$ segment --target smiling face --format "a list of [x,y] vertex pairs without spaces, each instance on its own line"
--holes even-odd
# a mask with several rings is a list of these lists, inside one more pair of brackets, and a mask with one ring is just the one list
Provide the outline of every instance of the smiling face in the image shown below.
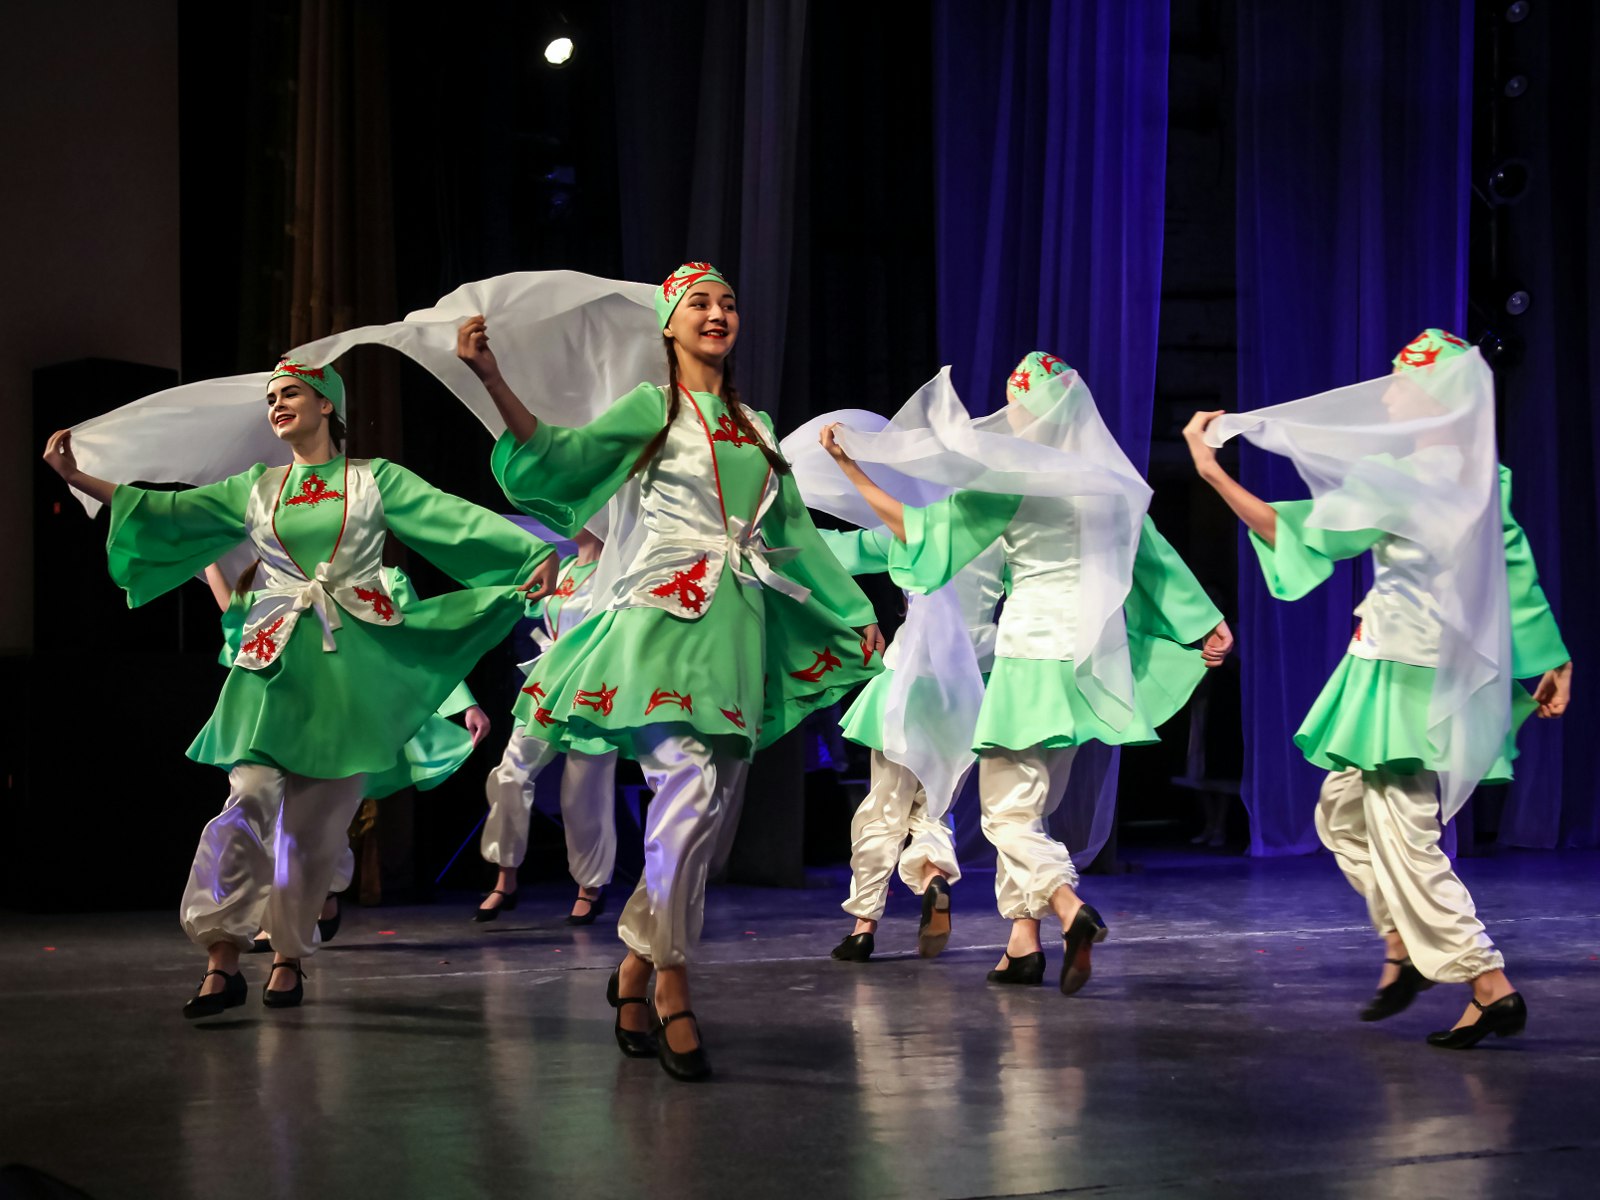
[[333,403],[305,383],[291,376],[280,376],[269,383],[266,396],[268,420],[276,436],[281,440],[295,444],[316,436],[324,427],[328,417],[334,410]]
[[739,319],[734,292],[724,284],[710,279],[692,285],[691,290],[682,298],[667,325],[666,333],[682,351],[702,360],[717,364],[724,361],[731,352],[737,339],[739,328]]

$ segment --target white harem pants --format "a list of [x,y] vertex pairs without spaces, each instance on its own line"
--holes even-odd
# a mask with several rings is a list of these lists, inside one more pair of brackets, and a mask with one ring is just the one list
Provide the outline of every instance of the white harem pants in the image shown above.
[[928,814],[925,790],[914,772],[874,749],[871,755],[871,786],[851,821],[851,877],[850,895],[842,905],[845,912],[860,919],[878,921],[885,911],[890,876],[898,864],[900,878],[914,894],[922,894],[929,866],[943,872],[953,884],[960,879],[953,834],[947,819],[934,819]]
[[[570,874],[579,887],[599,889],[611,881],[616,854],[615,785],[616,751],[594,756],[573,750],[567,752],[560,790],[560,806]],[[500,762],[486,780],[489,810],[480,839],[483,859],[504,868],[518,868],[526,855],[537,775],[559,752],[548,740],[528,736],[520,724],[512,733]]]
[[999,913],[1007,919],[1040,919],[1050,913],[1050,898],[1061,886],[1075,887],[1079,877],[1067,847],[1049,835],[1044,819],[1058,806],[1065,791],[1077,747],[1047,749],[1037,746],[1028,749],[986,748],[979,753],[978,764],[982,832],[997,851],[995,886]]

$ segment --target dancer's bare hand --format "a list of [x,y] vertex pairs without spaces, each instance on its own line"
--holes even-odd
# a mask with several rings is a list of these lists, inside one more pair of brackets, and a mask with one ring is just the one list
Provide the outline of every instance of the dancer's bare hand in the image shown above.
[[70,483],[78,471],[78,464],[71,446],[71,430],[61,430],[51,435],[47,442],[43,455],[44,460],[60,477]]
[[496,358],[489,346],[486,318],[481,314],[469,318],[458,328],[456,350],[457,356],[485,383],[500,376],[500,372]]
[[887,643],[878,625],[874,623],[866,627],[861,632],[861,647],[864,667],[869,663],[874,653],[881,655],[886,648]]
[[1205,434],[1211,423],[1224,414],[1226,410],[1215,410],[1207,412],[1196,412],[1185,426],[1182,432],[1197,471],[1203,476],[1209,470],[1216,466],[1216,450],[1205,442]]
[[471,745],[475,749],[490,731],[491,726],[490,719],[481,707],[473,705],[464,712],[464,724],[471,737]]
[[520,587],[529,601],[541,599],[552,593],[557,585],[558,571],[557,555],[552,553],[536,568],[528,581]]
[[844,427],[842,423],[836,422],[825,426],[820,432],[819,439],[820,443],[828,454],[837,462],[841,464],[849,463],[854,461],[837,442],[836,431]]
[[1217,626],[1203,641],[1201,646],[1204,665],[1208,668],[1220,667],[1234,646],[1234,638],[1225,620]]
[[1542,719],[1558,718],[1563,715],[1570,701],[1572,666],[1570,661],[1562,666],[1546,672],[1542,677],[1533,694],[1533,699],[1538,703],[1537,716]]

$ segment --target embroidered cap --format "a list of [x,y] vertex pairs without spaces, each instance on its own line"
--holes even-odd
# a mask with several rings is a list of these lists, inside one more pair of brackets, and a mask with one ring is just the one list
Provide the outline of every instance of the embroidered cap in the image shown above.
[[655,307],[660,327],[664,331],[681,299],[695,284],[707,279],[722,284],[732,290],[732,286],[723,274],[708,262],[698,261],[685,263],[676,269],[658,288],[655,298]]
[[343,419],[345,406],[345,393],[342,378],[331,364],[313,368],[295,362],[286,357],[279,361],[268,381],[287,376],[299,379],[332,403],[337,414]]
[[1042,408],[1046,406],[1046,393],[1045,382],[1052,377],[1071,373],[1071,369],[1060,357],[1041,351],[1033,351],[1023,358],[1008,378],[1006,388],[1008,400],[1020,404],[1037,415],[1044,415]]
[[1442,329],[1430,327],[1418,335],[1399,352],[1392,361],[1396,368],[1415,370],[1431,366],[1438,362],[1447,361],[1470,350],[1469,343]]

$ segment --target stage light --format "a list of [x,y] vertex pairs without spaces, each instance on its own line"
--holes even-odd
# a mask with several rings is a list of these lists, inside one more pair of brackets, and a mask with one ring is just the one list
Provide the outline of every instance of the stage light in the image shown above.
[[562,66],[570,60],[574,52],[575,47],[571,38],[563,36],[552,39],[547,45],[544,51],[544,57],[546,62],[554,66]]
[[1526,312],[1531,303],[1531,295],[1527,290],[1519,286],[1513,285],[1505,295],[1503,303],[1504,311],[1510,316],[1519,316]]
[[1525,94],[1529,85],[1527,75],[1517,74],[1510,77],[1504,84],[1503,93],[1507,98],[1517,98]]
[[1520,23],[1530,14],[1531,4],[1526,0],[1514,0],[1514,2],[1508,5],[1504,11],[1504,17],[1507,22],[1513,24]]
[[1529,166],[1524,159],[1506,159],[1493,168],[1486,182],[1486,192],[1491,203],[1498,205],[1509,205],[1517,202],[1525,196],[1530,180]]

